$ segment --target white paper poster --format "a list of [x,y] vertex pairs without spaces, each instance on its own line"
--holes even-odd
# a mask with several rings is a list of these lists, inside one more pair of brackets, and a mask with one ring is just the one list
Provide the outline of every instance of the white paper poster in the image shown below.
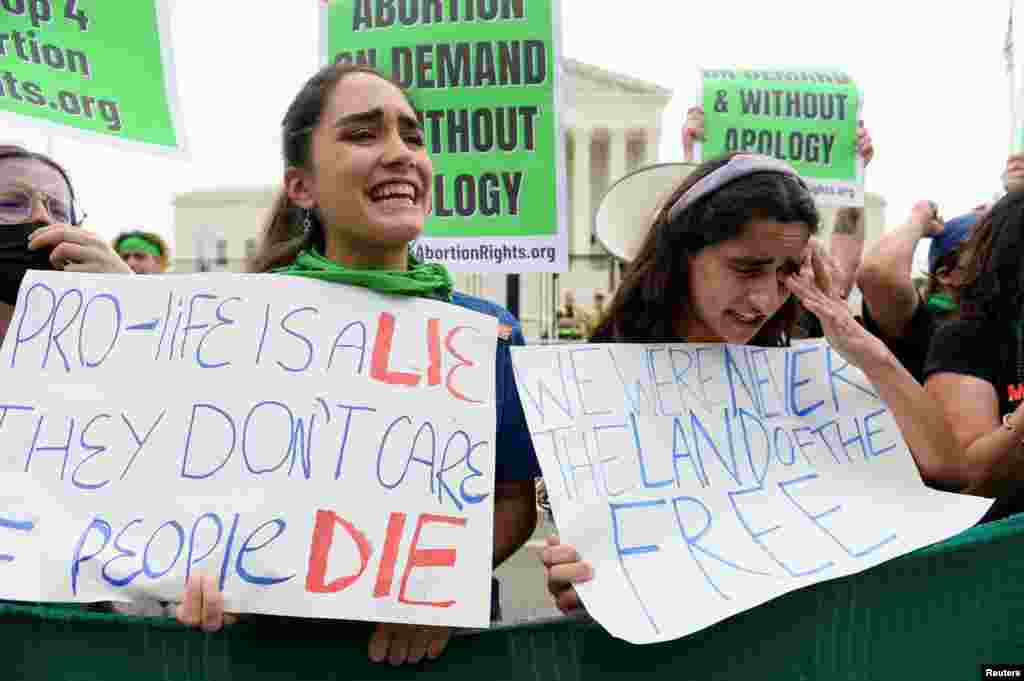
[[577,587],[590,614],[613,635],[638,644],[682,637],[792,590],[859,571],[957,533],[978,522],[992,501],[926,489],[891,414],[865,377],[822,341],[779,349],[718,345],[584,345],[513,348],[512,355],[523,405],[546,482],[562,542],[573,545],[595,569],[595,579]]
[[482,627],[489,623],[494,473],[496,319],[441,302],[381,295],[363,289],[283,276],[219,274],[135,277],[31,272],[22,285],[19,303],[0,354],[0,575],[0,598],[39,601],[129,600],[140,595],[180,601],[185,576],[200,571],[218,577],[228,611]]

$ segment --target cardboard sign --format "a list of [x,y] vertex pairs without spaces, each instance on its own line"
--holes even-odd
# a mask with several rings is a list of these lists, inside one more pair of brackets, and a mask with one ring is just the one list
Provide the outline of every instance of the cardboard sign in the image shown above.
[[433,205],[424,236],[414,247],[419,259],[440,262],[454,270],[476,272],[565,272],[568,268],[567,192],[559,91],[560,65],[560,17],[558,0],[330,0],[321,9],[323,56],[327,62],[369,64],[411,92],[424,130],[427,150],[434,164]]
[[228,611],[483,627],[489,622],[494,476],[496,320],[444,302],[382,295],[363,289],[280,275],[206,275],[137,277],[31,272],[22,285],[18,306],[0,354],[0,467],[4,482],[0,503],[0,598],[42,601],[130,600],[138,595],[180,601],[185,577],[199,571],[218,577]]
[[169,0],[133,0],[129,2],[88,2],[84,0],[14,0],[0,3],[0,113],[65,134],[90,137],[115,146],[179,155],[186,153],[184,131],[176,89],[174,62],[170,44]]
[[856,572],[957,533],[976,523],[993,502],[975,497],[938,492],[925,488],[891,413],[864,376],[822,340],[789,348],[712,345],[601,345],[512,348],[517,381],[561,537],[594,566],[595,580],[576,586],[589,612],[613,635],[638,644],[682,637],[797,588]]
[[857,150],[857,131],[862,98],[853,80],[843,72],[827,69],[745,69],[701,69],[698,98],[705,111],[705,140],[701,147],[704,160],[730,152],[750,152],[774,157],[790,163],[807,183],[816,200],[826,205],[841,206],[864,206],[863,165]]

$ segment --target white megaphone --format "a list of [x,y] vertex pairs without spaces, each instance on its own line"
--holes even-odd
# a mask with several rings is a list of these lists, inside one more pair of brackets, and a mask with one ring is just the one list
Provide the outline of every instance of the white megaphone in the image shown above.
[[594,234],[603,247],[614,257],[625,262],[633,261],[638,252],[658,210],[676,187],[696,168],[696,164],[680,163],[655,164],[640,168],[622,177],[612,185],[601,200],[595,215]]

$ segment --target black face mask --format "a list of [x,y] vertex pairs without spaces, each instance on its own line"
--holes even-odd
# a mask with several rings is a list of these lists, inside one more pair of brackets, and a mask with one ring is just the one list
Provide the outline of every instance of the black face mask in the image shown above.
[[28,236],[37,229],[50,223],[39,221],[12,225],[0,225],[0,302],[15,305],[19,288],[27,270],[55,270],[49,259],[52,248],[29,251],[28,246]]

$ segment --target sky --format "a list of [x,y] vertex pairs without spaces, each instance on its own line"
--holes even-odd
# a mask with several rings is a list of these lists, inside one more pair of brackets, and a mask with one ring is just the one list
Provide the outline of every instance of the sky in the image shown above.
[[[803,1],[690,3],[677,0],[562,0],[564,56],[668,87],[675,93],[664,114],[659,161],[681,160],[680,132],[686,109],[696,102],[697,66],[838,66],[853,76],[864,93],[863,117],[876,145],[876,158],[866,172],[866,188],[885,197],[887,228],[901,224],[917,199],[934,199],[947,219],[966,211],[997,193],[1009,145],[1009,98],[1003,53],[1008,1],[985,0],[969,3],[935,3],[922,0],[841,2],[833,0]],[[183,161],[118,150],[57,136],[49,139],[29,125],[2,123],[0,142],[19,141],[44,152],[50,144],[56,158],[69,168],[92,230],[110,238],[122,229],[143,226],[173,239],[171,200],[176,193],[218,187],[264,185],[281,181],[278,129],[283,113],[301,84],[318,66],[317,0],[248,3],[242,0],[178,0],[172,3],[172,44],[191,160]],[[1024,39],[1017,56],[1024,72]]]

